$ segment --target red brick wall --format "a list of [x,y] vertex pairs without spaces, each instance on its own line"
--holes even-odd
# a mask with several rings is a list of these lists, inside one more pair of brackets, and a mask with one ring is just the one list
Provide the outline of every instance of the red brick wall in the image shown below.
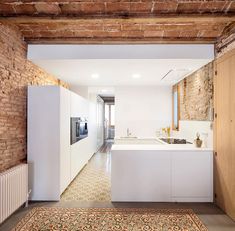
[[6,25],[0,23],[0,97],[0,172],[5,170],[25,160],[27,151],[26,148],[26,129],[27,119],[26,115],[27,97],[27,85],[63,85],[64,87],[68,87],[68,85],[50,75],[26,59],[27,45],[23,41],[20,32],[12,26],[5,24]]
[[210,110],[213,106],[213,62],[211,62],[190,75],[178,83],[180,94],[180,120],[210,120]]
[[215,47],[216,49],[215,48],[216,54],[216,58],[217,58],[223,55],[231,50],[235,49],[235,33],[231,34],[230,36],[226,37],[218,42]]

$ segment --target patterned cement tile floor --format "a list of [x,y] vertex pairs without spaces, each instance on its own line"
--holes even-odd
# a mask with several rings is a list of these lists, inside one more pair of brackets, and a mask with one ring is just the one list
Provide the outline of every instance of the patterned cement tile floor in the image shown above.
[[111,201],[111,193],[110,191],[111,187],[110,178],[111,174],[110,167],[110,150],[113,142],[107,142],[100,150],[100,152],[96,153],[87,164],[76,177],[73,181],[61,196],[61,201],[96,201],[94,202],[101,201]]
[[[0,231],[10,231],[20,221],[21,221],[24,216],[35,207],[51,207],[74,208],[145,208],[168,209],[193,209],[193,210],[207,227],[209,231],[235,231],[235,222],[233,221],[216,206],[212,203],[132,203],[112,203],[110,200],[110,194],[108,195],[109,188],[106,192],[106,197],[101,198],[105,201],[93,201],[87,200],[81,201],[77,200],[73,201],[62,200],[58,202],[31,202],[28,208],[20,208],[9,218],[0,226]],[[110,166],[110,153],[109,153],[111,145],[112,144],[108,143],[93,157],[88,165],[90,164],[98,167],[95,169],[102,169],[104,175],[107,174],[107,180],[110,175],[110,170],[108,166]],[[107,154],[104,153],[107,151]],[[94,163],[97,162],[97,164]]]

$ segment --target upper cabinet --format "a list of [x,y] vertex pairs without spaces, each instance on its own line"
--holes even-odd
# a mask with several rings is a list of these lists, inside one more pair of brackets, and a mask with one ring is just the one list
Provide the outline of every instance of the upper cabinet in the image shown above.
[[89,114],[89,104],[88,100],[87,100],[80,96],[72,92],[71,93],[71,117],[85,117],[87,118]]

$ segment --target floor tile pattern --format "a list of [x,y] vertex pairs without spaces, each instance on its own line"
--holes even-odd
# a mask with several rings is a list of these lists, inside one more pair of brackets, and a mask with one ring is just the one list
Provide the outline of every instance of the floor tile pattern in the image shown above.
[[96,153],[88,163],[81,171],[61,196],[61,201],[95,201],[93,202],[100,201],[111,201],[111,195],[110,188],[111,190],[110,177],[110,153],[111,143],[104,145],[100,151],[100,152]]
[[44,208],[35,208],[24,217],[12,231],[47,230],[77,230],[108,231],[158,231],[209,231],[191,209],[186,209],[139,209],[95,208]]

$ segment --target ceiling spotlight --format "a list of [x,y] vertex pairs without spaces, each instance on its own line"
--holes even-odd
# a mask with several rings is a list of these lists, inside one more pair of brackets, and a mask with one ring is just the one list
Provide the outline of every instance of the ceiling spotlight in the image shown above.
[[98,79],[99,78],[99,74],[93,74],[90,76],[94,79]]
[[141,77],[140,74],[134,74],[133,73],[132,78],[137,79]]
[[109,91],[106,89],[102,89],[101,92],[105,93],[105,92]]

